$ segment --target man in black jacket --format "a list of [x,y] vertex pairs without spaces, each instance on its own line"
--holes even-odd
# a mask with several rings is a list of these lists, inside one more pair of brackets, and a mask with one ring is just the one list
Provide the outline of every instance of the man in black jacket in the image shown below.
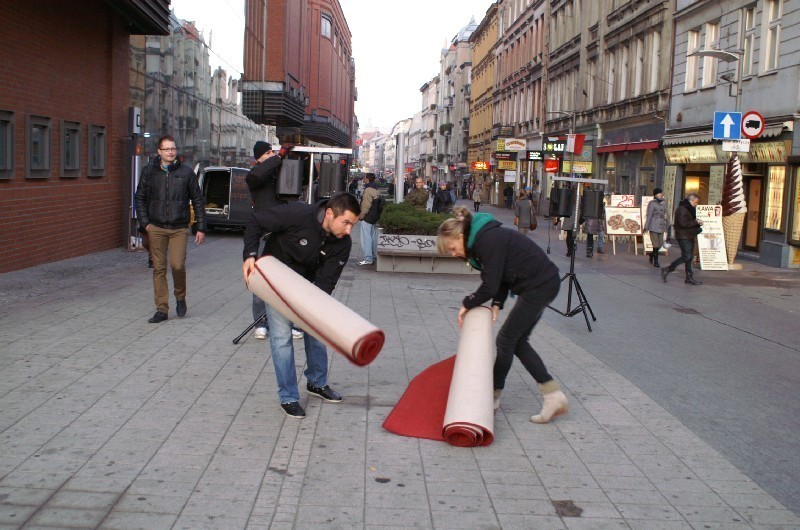
[[[256,164],[245,178],[253,200],[253,211],[262,212],[268,208],[282,204],[286,204],[286,200],[279,198],[277,194],[277,182],[282,161],[287,149],[273,150],[272,144],[262,141],[258,141],[254,144],[253,151]],[[253,320],[259,319],[266,311],[266,304],[258,297],[253,294],[252,309]],[[266,339],[268,332],[268,324],[267,320],[263,320],[255,327],[254,338],[261,340]]]
[[679,203],[674,215],[674,224],[675,238],[678,242],[682,254],[666,268],[661,270],[662,280],[666,283],[668,274],[672,272],[683,262],[685,269],[685,284],[702,285],[700,281],[694,279],[693,275],[692,264],[694,252],[694,242],[697,236],[701,232],[703,221],[696,219],[696,207],[699,202],[699,196],[695,193],[691,193]]
[[[359,217],[360,209],[357,199],[349,193],[340,193],[329,199],[322,200],[312,205],[297,202],[266,209],[262,212],[254,212],[246,227],[244,237],[243,272],[246,283],[254,269],[260,240],[264,233],[270,233],[263,253],[273,256],[328,294],[332,293],[348,260],[352,244],[350,234]],[[278,386],[278,391],[282,409],[289,417],[302,418],[306,415],[299,401],[290,321],[272,306],[267,305],[267,315],[270,326],[269,340]],[[327,385],[327,350],[323,343],[307,333],[303,335],[307,362],[306,376],[308,393],[332,403],[342,402],[342,397]]]
[[136,207],[140,228],[148,232],[153,263],[153,278],[156,313],[147,322],[158,323],[168,319],[169,300],[166,274],[167,256],[169,252],[176,302],[176,312],[179,317],[185,316],[187,308],[185,299],[186,293],[186,278],[185,261],[191,215],[189,205],[191,200],[198,226],[195,241],[198,245],[204,242],[206,227],[204,198],[199,186],[196,174],[190,167],[181,163],[178,159],[175,139],[168,135],[160,138],[158,144],[158,156],[142,170],[136,192]]

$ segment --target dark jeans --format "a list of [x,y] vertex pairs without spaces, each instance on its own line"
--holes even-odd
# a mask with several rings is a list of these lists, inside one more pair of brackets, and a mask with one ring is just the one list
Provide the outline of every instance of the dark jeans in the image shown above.
[[560,286],[560,278],[556,275],[542,285],[517,297],[517,301],[499,332],[496,339],[497,355],[493,371],[494,389],[503,389],[514,356],[518,357],[526,369],[540,385],[553,379],[547,370],[541,358],[530,344],[529,339],[531,332],[547,307],[557,296]]
[[474,202],[474,211],[478,212],[480,208],[481,202]]
[[692,267],[694,244],[694,239],[687,240],[683,239],[678,239],[677,241],[681,251],[681,256],[679,257],[670,264],[668,269],[671,273],[683,262],[685,266],[685,270],[687,274],[692,274]]
[[586,245],[587,251],[592,250],[594,246],[594,234],[591,234],[587,233]]

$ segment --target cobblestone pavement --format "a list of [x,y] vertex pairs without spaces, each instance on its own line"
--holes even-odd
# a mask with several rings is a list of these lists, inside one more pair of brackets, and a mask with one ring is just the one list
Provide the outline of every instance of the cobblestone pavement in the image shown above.
[[[569,320],[548,311],[532,339],[570,399],[570,413],[545,426],[527,421],[541,404],[532,378],[515,362],[496,419],[494,444],[469,450],[439,442],[400,437],[381,430],[381,424],[413,376],[431,364],[453,354],[459,337],[455,316],[462,297],[476,286],[477,277],[388,274],[355,265],[361,255],[357,244],[334,296],[385,330],[387,345],[373,364],[360,368],[331,352],[330,384],[346,397],[340,405],[301,396],[308,415],[302,422],[285,417],[278,405],[274,373],[267,342],[248,338],[235,346],[232,341],[250,322],[250,297],[241,278],[241,236],[215,232],[201,248],[189,243],[187,315],[154,326],[145,321],[153,312],[152,286],[145,254],[112,250],[0,276],[0,528],[356,528],[409,527],[434,528],[800,528],[800,519],[726,457],[618,370],[598,357],[581,316]],[[590,297],[619,283],[599,260],[589,296],[599,316],[595,334],[616,329],[600,301]],[[797,277],[755,267],[770,290]],[[619,255],[617,267],[630,268],[629,286],[644,285],[630,256]],[[790,343],[792,331],[773,322],[777,343]],[[302,350],[297,357],[298,376],[302,378]],[[486,208],[506,220],[509,212]],[[534,236],[546,245],[542,229]]]

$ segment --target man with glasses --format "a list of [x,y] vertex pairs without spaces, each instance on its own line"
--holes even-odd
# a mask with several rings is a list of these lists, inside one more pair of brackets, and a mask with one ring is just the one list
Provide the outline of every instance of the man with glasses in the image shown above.
[[176,312],[179,317],[185,316],[187,310],[186,299],[186,278],[185,261],[191,215],[189,204],[191,200],[198,228],[194,241],[199,245],[204,242],[206,228],[205,201],[199,186],[197,177],[193,170],[178,159],[175,139],[167,134],[158,140],[158,156],[142,170],[136,193],[136,207],[140,228],[148,233],[153,264],[153,281],[156,312],[147,322],[158,323],[168,320],[169,298],[166,271],[168,253],[171,267],[176,301]]
[[424,187],[424,180],[420,177],[416,177],[415,182],[415,188],[407,194],[404,200],[415,207],[416,210],[422,211],[426,210],[428,199],[429,201],[429,192]]

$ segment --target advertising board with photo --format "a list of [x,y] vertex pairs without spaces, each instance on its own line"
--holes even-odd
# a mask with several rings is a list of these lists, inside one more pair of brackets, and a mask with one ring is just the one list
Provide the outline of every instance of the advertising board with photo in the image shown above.
[[637,207],[630,208],[624,207],[615,207],[609,206],[605,208],[606,216],[606,234],[613,235],[637,236],[642,235],[642,220],[641,209]]
[[698,205],[696,208],[696,218],[703,221],[702,232],[697,236],[698,250],[701,269],[706,270],[720,270],[727,271],[728,267],[725,238],[722,221],[722,207],[719,205]]

